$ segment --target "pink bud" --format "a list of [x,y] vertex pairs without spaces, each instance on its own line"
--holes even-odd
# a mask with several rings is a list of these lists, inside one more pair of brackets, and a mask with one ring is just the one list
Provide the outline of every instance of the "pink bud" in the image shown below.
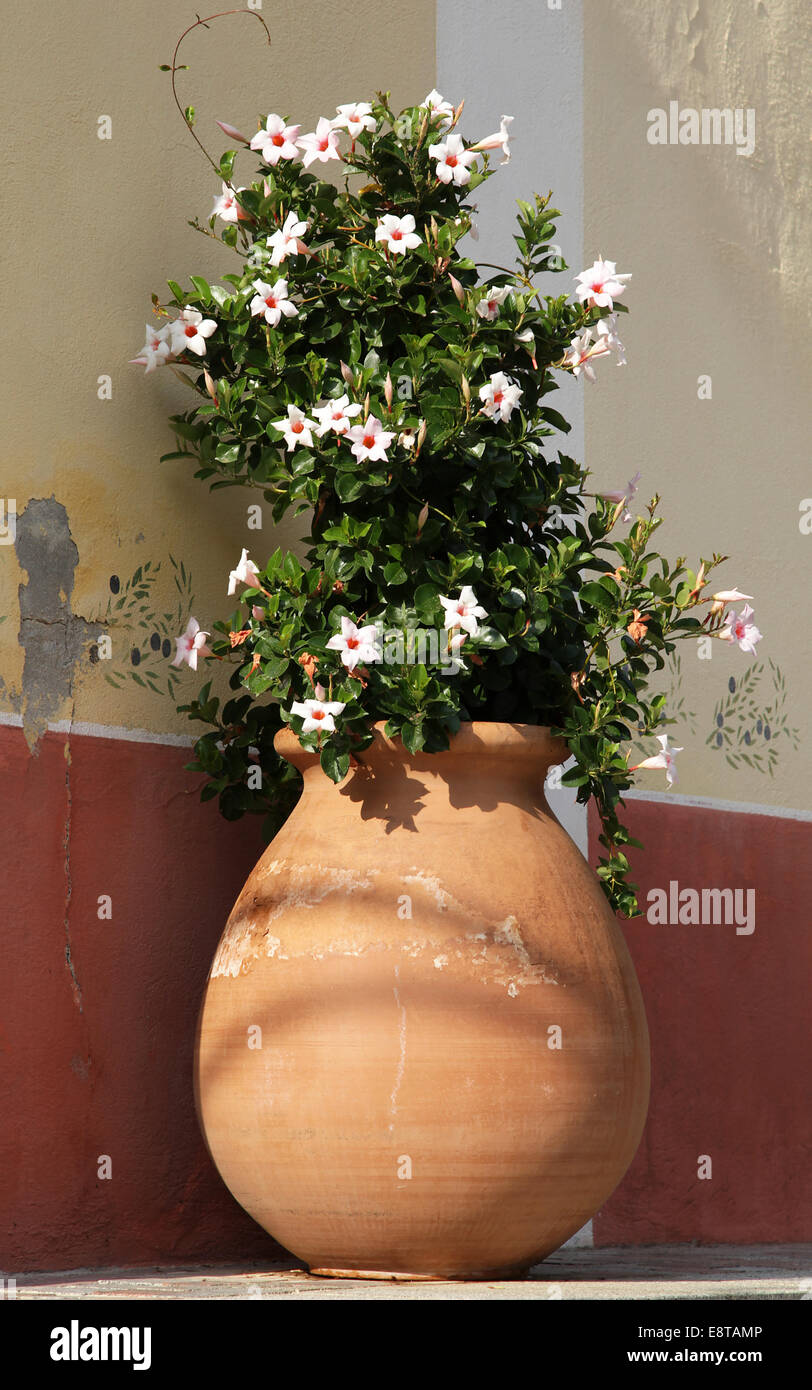
[[252,605],[252,616],[255,620],[260,621],[265,617],[265,610],[259,605]]
[[463,286],[454,275],[449,273],[449,279],[454,292],[457,299],[461,305],[465,305],[465,292]]
[[416,455],[419,455],[426,437],[427,431],[427,421],[424,419],[421,423],[417,434]]
[[320,683],[316,683],[314,690],[315,697],[317,700],[324,701],[326,694],[326,690]]
[[419,514],[418,519],[417,534],[419,536],[423,529],[428,518],[429,512],[429,507],[427,502],[422,508]]
[[390,372],[387,372],[384,388],[384,394],[387,407],[391,409],[393,397],[393,385]]
[[352,387],[354,384],[354,376],[349,366],[341,360],[340,367],[341,374],[346,384]]
[[218,120],[216,122],[221,129],[229,139],[235,140],[246,145],[250,145],[250,141],[234,127]]

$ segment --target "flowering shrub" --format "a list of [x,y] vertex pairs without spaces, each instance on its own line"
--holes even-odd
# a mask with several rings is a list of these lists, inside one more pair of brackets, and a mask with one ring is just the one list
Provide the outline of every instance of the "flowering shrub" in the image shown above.
[[197,763],[227,817],[264,809],[274,829],[298,795],[298,775],[272,750],[274,732],[288,723],[335,782],[362,758],[377,720],[411,752],[443,750],[462,720],[496,720],[549,725],[566,739],[574,761],[561,780],[599,808],[605,852],[598,870],[611,904],[629,915],[637,911],[624,848],[632,842],[617,815],[631,777],[628,742],[642,734],[659,739],[661,749],[638,766],[674,769],[663,696],[648,694],[648,681],[678,640],[712,635],[751,650],[758,636],[749,611],[727,617],[736,590],[705,598],[708,572],[724,557],[715,555],[692,571],[654,552],[658,499],[632,514],[639,475],[624,490],[599,496],[588,490],[588,473],[565,450],[568,423],[549,403],[563,372],[594,380],[597,359],[624,352],[616,331],[629,276],[601,258],[575,279],[575,296],[543,294],[534,277],[566,269],[553,243],[557,213],[543,196],[519,204],[516,267],[478,266],[472,256],[473,192],[509,158],[508,116],[492,136],[470,143],[459,131],[461,111],[433,93],[421,104],[395,114],[385,96],[344,106],[309,133],[273,113],[250,140],[224,125],[229,138],[259,155],[259,177],[236,187],[233,148],[218,163],[222,186],[204,231],[234,249],[238,264],[219,286],[193,275],[187,288],[170,280],[171,302],[153,307],[165,326],[149,329],[140,360],[148,372],[175,362],[195,395],[190,409],[172,420],[179,447],[166,458],[190,460],[209,485],[258,488],[278,518],[300,512],[309,532],[305,557],[278,549],[268,558],[243,554],[227,585],[239,603],[229,618],[201,631],[195,620],[179,639],[176,661],[217,658],[232,663],[232,698],[221,708],[209,684],[182,710],[211,727],[196,744]]

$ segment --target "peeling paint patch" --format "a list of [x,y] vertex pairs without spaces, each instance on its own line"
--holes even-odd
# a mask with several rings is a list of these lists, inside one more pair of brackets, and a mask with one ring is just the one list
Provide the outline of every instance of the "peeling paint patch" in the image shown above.
[[18,519],[15,546],[18,562],[27,575],[27,583],[19,585],[20,624],[18,640],[25,652],[21,696],[12,694],[12,704],[22,709],[24,734],[30,750],[35,753],[37,743],[65,702],[71,698],[76,668],[95,636],[95,628],[83,618],[72,613],[70,605],[79,554],[71,534],[65,507],[53,497],[46,499],[31,499]]

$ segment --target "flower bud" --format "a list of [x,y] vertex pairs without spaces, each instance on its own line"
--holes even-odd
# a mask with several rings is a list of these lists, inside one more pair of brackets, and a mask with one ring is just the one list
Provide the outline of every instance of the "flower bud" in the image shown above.
[[249,145],[251,141],[234,127],[217,119],[216,123],[228,138],[244,144]]
[[421,421],[417,436],[417,440],[416,455],[419,455],[426,437],[427,431],[427,422],[425,419]]
[[465,402],[466,406],[470,405],[471,395],[470,388],[470,384],[467,377],[463,373],[461,380],[461,390],[463,399]]
[[429,515],[429,507],[427,502],[421,509],[418,517],[417,534],[419,537],[424,527]]
[[449,274],[449,280],[456,297],[459,303],[464,306],[465,302],[465,292],[463,286],[453,274]]
[[204,379],[207,391],[215,405],[219,405],[216,389],[216,386],[214,380],[210,374],[208,369],[204,368]]
[[341,360],[340,367],[341,374],[346,384],[350,386],[354,386],[354,376],[349,366]]
[[387,372],[384,388],[384,394],[386,403],[388,408],[391,409],[393,398],[393,385],[390,372]]

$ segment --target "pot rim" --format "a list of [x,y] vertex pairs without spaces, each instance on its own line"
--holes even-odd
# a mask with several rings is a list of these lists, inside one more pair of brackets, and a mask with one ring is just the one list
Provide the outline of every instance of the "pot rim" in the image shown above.
[[[387,737],[384,732],[387,721],[376,721],[372,726],[374,742],[361,752],[360,759],[374,752],[385,752],[410,761],[427,760],[456,755],[469,756],[473,754],[497,756],[506,762],[530,760],[534,766],[541,760],[549,766],[564,762],[570,755],[565,739],[551,735],[550,726],[492,721],[464,721],[456,733],[450,734],[450,749],[437,752],[422,751],[413,754],[406,752],[400,737]],[[286,725],[274,736],[274,748],[279,755],[300,768],[318,764],[318,753],[304,749],[294,731]]]

